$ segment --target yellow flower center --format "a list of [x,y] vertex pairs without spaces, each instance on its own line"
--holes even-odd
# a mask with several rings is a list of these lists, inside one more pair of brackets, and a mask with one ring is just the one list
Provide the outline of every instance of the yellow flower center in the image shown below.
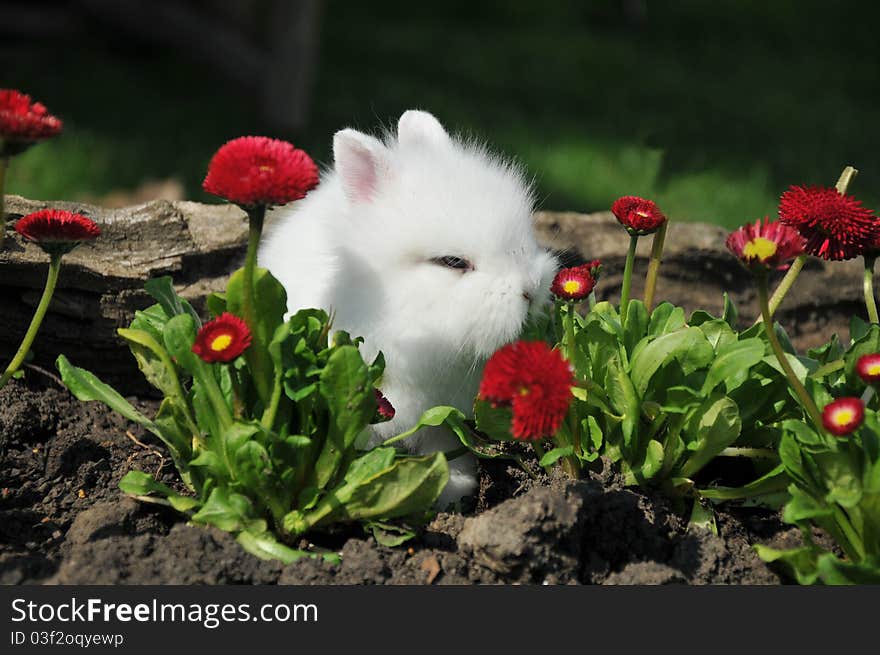
[[530,393],[530,389],[526,386],[522,386],[519,390],[519,394],[522,396],[526,396]]
[[634,213],[643,218],[647,218],[649,217],[649,213],[642,210],[639,210]]
[[875,362],[867,365],[867,373],[872,376],[880,374],[880,362]]
[[262,172],[270,172],[274,171],[274,167],[269,165],[259,165],[259,170]]
[[849,425],[854,419],[856,415],[852,409],[848,408],[841,408],[832,414],[831,420],[838,426],[843,427]]
[[581,290],[582,286],[581,282],[577,280],[566,280],[562,286],[563,290],[567,293],[573,294],[578,292]]
[[210,343],[210,347],[213,351],[218,352],[222,351],[229,347],[232,341],[232,336],[228,334],[221,334],[213,339]]
[[748,258],[756,258],[763,262],[773,256],[777,251],[777,244],[772,240],[761,237],[756,237],[755,239],[746,243],[743,249],[743,255]]

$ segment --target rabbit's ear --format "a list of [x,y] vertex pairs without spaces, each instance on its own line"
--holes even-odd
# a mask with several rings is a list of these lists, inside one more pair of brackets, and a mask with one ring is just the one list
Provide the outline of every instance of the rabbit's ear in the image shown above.
[[334,134],[333,150],[336,169],[340,177],[344,191],[349,200],[355,202],[370,201],[374,195],[383,177],[388,174],[387,149],[379,140],[352,129],[344,129]]
[[449,136],[440,123],[433,115],[427,112],[418,110],[408,110],[401,115],[398,124],[398,139],[401,144],[410,145],[422,143],[441,145],[450,141]]

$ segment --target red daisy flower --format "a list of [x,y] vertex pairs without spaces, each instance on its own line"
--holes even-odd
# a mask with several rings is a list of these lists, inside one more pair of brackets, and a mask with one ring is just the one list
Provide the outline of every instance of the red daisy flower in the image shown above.
[[873,215],[872,211],[862,206],[861,202],[851,196],[843,195],[833,188],[792,186],[781,196],[778,210],[780,221],[797,229],[806,240],[805,251],[809,254],[829,260],[843,260],[855,257],[874,247],[880,238],[880,223]]
[[667,219],[654,201],[635,196],[625,196],[616,200],[613,204],[611,210],[617,219],[627,230],[631,235],[647,235],[657,230]]
[[223,313],[218,317],[202,326],[198,332],[192,351],[204,361],[209,363],[220,362],[230,362],[239,356],[251,343],[251,334],[246,324],[241,318],[229,313]]
[[377,423],[389,421],[394,418],[396,411],[388,399],[384,396],[380,390],[374,389],[377,405],[377,409],[372,423]]
[[543,341],[521,341],[502,347],[490,358],[485,367],[478,396],[497,405],[512,407],[513,417],[511,432],[515,438],[523,440],[538,440],[554,434],[559,428],[572,400],[571,388],[573,375],[569,365],[557,350],[553,350]]
[[270,205],[281,205],[300,199],[318,184],[318,168],[308,154],[287,142],[266,137],[246,136],[229,141],[218,150],[210,161],[203,188],[207,192],[243,206]]
[[868,384],[875,384],[880,382],[880,353],[872,353],[860,357],[856,365],[856,372],[863,381]]
[[772,268],[786,268],[790,261],[804,252],[805,241],[797,231],[779,221],[770,222],[765,216],[763,226],[760,219],[753,224],[748,224],[729,234],[726,243],[727,248],[749,269]]
[[576,267],[562,269],[556,274],[551,285],[551,292],[557,297],[563,300],[576,301],[587,297],[593,290],[597,282],[596,277],[592,274],[592,270],[598,271],[598,259],[594,262]]
[[823,426],[834,435],[841,436],[849,434],[856,430],[863,423],[865,412],[864,404],[859,397],[844,397],[830,403],[823,408]]
[[45,106],[38,102],[33,102],[29,96],[16,90],[0,89],[0,156],[10,156],[20,152],[33,143],[53,137],[60,133],[63,127],[62,121],[48,112]]
[[30,214],[19,219],[15,225],[15,229],[23,238],[36,243],[45,251],[50,254],[64,254],[70,251],[83,242],[92,240],[98,237],[101,232],[97,224],[85,216],[58,209],[45,209]]

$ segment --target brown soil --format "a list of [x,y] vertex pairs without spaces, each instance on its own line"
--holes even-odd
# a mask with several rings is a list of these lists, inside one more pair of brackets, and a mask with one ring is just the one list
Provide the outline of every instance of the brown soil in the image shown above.
[[[288,566],[260,560],[244,552],[231,536],[218,530],[189,526],[170,510],[129,500],[116,488],[121,477],[132,467],[157,474],[169,485],[178,481],[157,440],[97,403],[80,403],[51,381],[31,372],[28,384],[14,381],[0,392],[0,580],[5,584],[469,584],[473,583],[696,584],[778,584],[782,580],[755,556],[752,543],[793,546],[800,537],[773,512],[757,509],[722,510],[718,515],[719,537],[705,531],[686,531],[686,521],[666,501],[620,485],[609,473],[591,473],[592,479],[575,483],[542,475],[531,476],[515,465],[492,460],[482,466],[480,494],[472,513],[440,513],[417,539],[396,549],[382,547],[356,529],[339,534],[314,536],[317,545],[341,551],[341,565],[306,558]],[[150,416],[156,403],[130,399]]]

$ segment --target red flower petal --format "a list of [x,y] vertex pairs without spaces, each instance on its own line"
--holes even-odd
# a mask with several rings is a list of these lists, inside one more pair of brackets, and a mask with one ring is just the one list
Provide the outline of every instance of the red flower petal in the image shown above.
[[584,265],[560,270],[556,275],[551,285],[551,292],[560,299],[574,301],[585,298],[594,290],[597,280],[591,273],[591,267],[596,263],[595,270],[598,270],[598,261]]
[[537,440],[552,435],[558,430],[572,400],[571,387],[573,376],[570,366],[557,350],[553,350],[544,342],[519,341],[501,348],[490,358],[485,367],[479,393],[480,398],[505,406],[512,406],[513,416],[511,433],[515,438],[525,440]]
[[804,240],[796,230],[778,221],[771,222],[765,217],[763,225],[760,219],[753,224],[748,224],[730,233],[726,241],[727,248],[748,268],[785,268],[790,261],[804,252]]
[[209,363],[220,362],[230,362],[243,353],[251,343],[251,334],[246,324],[241,318],[229,313],[223,313],[218,317],[202,326],[198,332],[192,351],[204,361]]
[[374,388],[377,404],[376,414],[372,423],[376,423],[388,421],[394,418],[396,411],[388,399],[384,396],[380,390]]
[[873,248],[880,238],[880,223],[871,210],[862,206],[861,202],[851,196],[843,195],[833,188],[793,186],[781,196],[779,206],[779,217],[782,222],[797,229],[806,240],[805,251],[809,254],[829,260],[851,259]]
[[863,381],[868,384],[875,384],[880,382],[880,353],[872,353],[860,357],[856,365],[856,372]]
[[864,405],[859,397],[845,397],[834,401],[824,407],[822,418],[824,427],[834,435],[841,436],[849,434],[856,430],[862,423],[864,419]]
[[302,198],[318,184],[318,168],[306,153],[287,142],[266,137],[246,136],[229,141],[216,152],[209,165],[203,188],[207,192],[243,206],[268,205],[282,205]]
[[655,231],[668,219],[653,201],[634,196],[625,196],[616,200],[613,204],[611,210],[619,222],[632,234],[645,235]]
[[64,254],[83,242],[92,240],[98,237],[101,231],[97,224],[90,219],[82,215],[63,210],[51,209],[45,209],[30,214],[19,219],[15,225],[15,229],[23,238],[36,243],[50,254]]
[[6,89],[0,89],[0,156],[14,154],[18,151],[6,152],[2,142],[6,141],[21,144],[29,144],[52,137],[60,133],[63,127],[62,121],[48,112],[45,106],[38,102],[34,103],[29,96],[16,90]]

